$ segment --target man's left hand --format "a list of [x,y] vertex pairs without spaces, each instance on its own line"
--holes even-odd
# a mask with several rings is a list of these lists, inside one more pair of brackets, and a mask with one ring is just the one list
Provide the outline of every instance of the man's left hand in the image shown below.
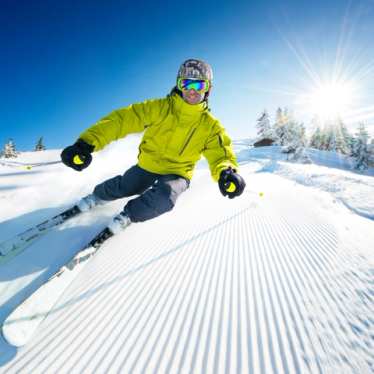
[[245,188],[246,184],[244,180],[237,172],[230,167],[222,171],[218,182],[220,191],[223,196],[227,196],[231,199],[240,195],[241,195]]

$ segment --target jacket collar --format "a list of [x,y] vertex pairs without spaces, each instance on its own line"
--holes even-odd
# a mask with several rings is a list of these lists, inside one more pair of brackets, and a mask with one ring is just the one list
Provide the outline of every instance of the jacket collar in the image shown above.
[[192,117],[199,116],[208,110],[206,103],[204,102],[194,105],[189,104],[186,102],[184,100],[179,94],[175,93],[171,95],[171,98],[173,106],[173,110],[177,115],[182,116],[188,116]]

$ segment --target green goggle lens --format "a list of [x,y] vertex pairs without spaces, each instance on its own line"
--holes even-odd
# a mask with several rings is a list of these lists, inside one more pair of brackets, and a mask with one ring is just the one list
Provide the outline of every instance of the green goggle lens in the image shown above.
[[181,90],[189,90],[193,89],[197,91],[198,92],[207,92],[209,89],[209,81],[207,80],[203,80],[187,79],[182,78],[178,79],[178,88]]

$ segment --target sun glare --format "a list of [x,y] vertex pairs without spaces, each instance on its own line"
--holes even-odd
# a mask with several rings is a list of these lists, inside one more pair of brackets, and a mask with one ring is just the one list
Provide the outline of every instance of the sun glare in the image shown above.
[[354,90],[351,84],[343,82],[334,82],[330,83],[322,83],[303,96],[303,103],[309,112],[313,115],[317,115],[322,119],[326,120],[338,117],[342,117],[351,109],[354,97]]

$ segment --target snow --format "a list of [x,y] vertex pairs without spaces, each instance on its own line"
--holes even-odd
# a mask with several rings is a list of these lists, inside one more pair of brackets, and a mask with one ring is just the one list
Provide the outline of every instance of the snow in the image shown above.
[[[153,220],[131,226],[107,242],[64,293],[29,344],[17,350],[0,339],[0,372],[74,372],[245,373],[369,373],[374,371],[373,347],[374,325],[373,315],[374,233],[374,170],[362,174],[352,171],[349,162],[330,152],[307,150],[312,164],[290,163],[278,147],[250,148],[246,140],[234,142],[241,172],[248,185],[241,197],[231,200],[223,198],[211,178],[205,160],[199,163],[189,190],[182,195],[173,211]],[[58,163],[60,150],[24,153],[15,159],[0,159],[0,232],[2,241],[67,208],[101,181],[123,172],[135,163],[139,138],[134,136],[112,144],[94,157],[92,165],[80,174]],[[127,198],[74,218],[46,235],[13,260],[0,268],[0,320],[4,321],[10,311],[52,274],[108,222],[110,218],[121,210]]]
[[334,202],[338,201],[357,214],[374,220],[374,168],[369,169],[363,174],[352,170],[353,162],[352,160],[334,152],[321,151],[313,149],[308,149],[306,153],[313,162],[310,164],[300,164],[287,162],[287,155],[282,154],[279,146],[245,149],[238,152],[238,158],[244,162],[247,158],[252,161],[256,160],[261,167],[262,172],[268,171],[309,187],[328,192],[334,197]]

